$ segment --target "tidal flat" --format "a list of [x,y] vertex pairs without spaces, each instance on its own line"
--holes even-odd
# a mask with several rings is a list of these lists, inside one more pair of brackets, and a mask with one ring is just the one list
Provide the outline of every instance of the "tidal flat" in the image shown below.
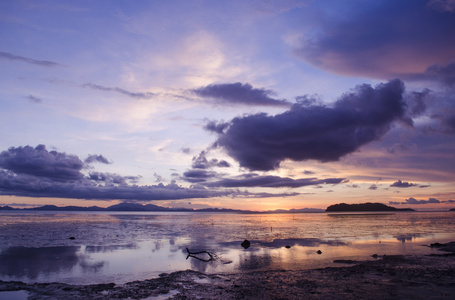
[[[455,239],[453,229],[455,212],[433,213],[337,214],[295,214],[273,215],[133,213],[106,214],[68,213],[16,213],[2,213],[0,224],[0,298],[27,299],[116,299],[303,299],[359,299],[398,299],[409,298],[452,299],[455,294],[455,262],[453,248],[429,247],[437,243],[450,245]],[[250,242],[247,248],[241,246],[245,239]],[[188,252],[201,253],[189,257]],[[204,251],[214,255],[208,257]]]

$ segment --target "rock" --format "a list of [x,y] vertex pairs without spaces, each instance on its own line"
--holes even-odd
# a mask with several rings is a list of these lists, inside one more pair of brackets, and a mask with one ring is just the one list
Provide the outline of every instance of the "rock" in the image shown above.
[[351,260],[345,260],[341,259],[339,260],[333,260],[334,263],[338,263],[351,264],[359,263],[359,261]]
[[323,251],[319,250],[315,253],[320,254],[322,254],[322,252]]
[[284,247],[288,249],[292,247],[290,245],[286,245],[286,246]]
[[248,240],[244,240],[241,244],[241,245],[244,249],[248,249],[249,248],[251,244]]

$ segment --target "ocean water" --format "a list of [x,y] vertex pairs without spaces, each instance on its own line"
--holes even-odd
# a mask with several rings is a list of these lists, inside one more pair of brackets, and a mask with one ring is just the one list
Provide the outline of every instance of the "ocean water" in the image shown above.
[[[373,260],[372,255],[417,254],[438,253],[437,249],[427,247],[430,243],[455,241],[455,212],[350,213],[270,214],[156,213],[120,212],[116,213],[96,212],[12,212],[0,212],[0,280],[6,281],[41,282],[61,282],[75,284],[122,283],[156,277],[160,274],[189,269],[209,273],[223,273],[283,269],[303,269],[341,266],[333,260]],[[244,249],[240,244],[246,239],[250,241],[250,248]],[[208,251],[212,256],[205,252],[188,256],[187,248],[191,252]]]

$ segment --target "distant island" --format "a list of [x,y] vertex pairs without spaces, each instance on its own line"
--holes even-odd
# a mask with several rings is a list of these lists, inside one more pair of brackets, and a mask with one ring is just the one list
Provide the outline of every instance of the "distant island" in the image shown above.
[[326,212],[371,212],[394,211],[415,211],[414,209],[408,208],[399,209],[394,207],[388,206],[384,204],[380,203],[369,203],[351,204],[341,203],[339,204],[332,205],[328,207],[327,206]]
[[175,208],[163,207],[151,204],[141,205],[143,204],[125,202],[104,208],[96,206],[87,207],[73,206],[65,206],[61,207],[53,205],[46,205],[38,207],[28,208],[15,208],[8,206],[0,206],[0,210],[9,211],[13,210],[26,211],[89,211],[112,212],[122,212],[120,211],[129,212],[199,212],[222,213],[232,213],[255,214],[269,214],[292,213],[310,213],[323,212],[325,210],[308,208],[284,210],[262,211],[241,210],[221,208],[205,208],[201,209],[183,208]]

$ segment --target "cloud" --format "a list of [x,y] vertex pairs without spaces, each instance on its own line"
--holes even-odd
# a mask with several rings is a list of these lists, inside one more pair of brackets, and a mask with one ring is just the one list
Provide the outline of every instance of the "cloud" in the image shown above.
[[241,104],[248,105],[277,106],[282,106],[289,107],[290,103],[285,100],[280,100],[272,98],[275,93],[271,90],[254,88],[248,83],[244,84],[237,82],[238,83],[212,84],[207,86],[191,90],[196,94],[201,97],[213,99],[219,103]]
[[187,171],[183,173],[183,177],[182,179],[189,182],[196,183],[204,182],[208,179],[215,177],[217,174],[216,172],[203,170],[204,169],[193,169]]
[[383,137],[390,129],[393,122],[403,119],[406,105],[403,100],[404,84],[399,80],[394,80],[381,84],[374,88],[366,84],[358,86],[350,92],[343,95],[330,107],[319,105],[308,106],[296,103],[286,112],[273,116],[262,113],[238,117],[227,123],[210,126],[218,136],[214,145],[224,149],[228,154],[239,162],[240,166],[253,170],[270,170],[278,168],[281,161],[288,159],[299,161],[314,159],[322,162],[335,161],[344,156],[358,150],[362,146]]
[[205,189],[185,188],[178,185],[174,182],[167,185],[160,184],[156,185],[147,185],[143,186],[131,185],[99,184],[90,178],[85,178],[78,181],[69,181],[63,182],[53,181],[47,178],[41,178],[22,174],[18,175],[4,170],[0,170],[0,194],[5,195],[10,195],[34,197],[53,197],[62,198],[85,199],[112,200],[112,199],[129,200],[149,201],[156,200],[170,200],[196,198],[204,198],[224,196],[228,196],[233,193],[229,191],[210,191]]
[[89,155],[84,161],[84,163],[89,164],[96,162],[104,164],[113,164],[109,160],[102,155]]
[[226,178],[219,180],[211,182],[204,183],[203,185],[209,187],[228,187],[232,188],[237,187],[257,187],[280,188],[280,187],[295,188],[306,186],[314,185],[327,184],[338,184],[345,181],[345,178],[330,178],[322,179],[312,178],[294,179],[285,177],[273,176],[259,176],[253,173],[252,173],[239,176],[235,178]]
[[182,153],[187,154],[189,154],[191,151],[192,150],[188,147],[185,147],[181,148]]
[[428,79],[432,79],[436,80],[440,82],[444,85],[448,87],[455,87],[455,61],[451,61],[451,62],[443,66],[441,66],[437,64],[431,66],[426,69],[424,76]]
[[[91,172],[87,175],[81,173],[85,165],[77,156],[55,151],[48,151],[44,145],[39,145],[34,148],[30,146],[18,147],[12,147],[0,153],[0,195],[10,195],[30,197],[49,197],[83,199],[114,200],[112,199],[145,201],[160,200],[172,200],[198,198],[225,197],[281,197],[297,195],[299,193],[287,193],[273,194],[261,193],[257,194],[235,189],[231,190],[210,190],[200,185],[195,185],[188,188],[180,186],[174,181],[166,185],[161,183],[154,185],[147,185],[139,186],[135,184],[141,176],[122,176],[117,174],[100,172]],[[98,161],[108,161],[101,155],[91,155],[89,160]],[[200,169],[203,173],[206,170]]]
[[55,62],[42,60],[38,60],[30,58],[20,56],[9,53],[4,52],[0,52],[0,58],[2,58],[14,61],[18,61],[36,65],[47,67],[54,67],[61,66],[60,64]]
[[206,152],[202,151],[198,156],[194,156],[192,160],[192,168],[199,169],[206,169],[215,167],[219,167],[223,168],[230,167],[230,165],[227,161],[223,160],[219,160],[215,158],[208,160],[206,157]]
[[199,155],[193,157],[192,162],[192,169],[189,170],[183,173],[182,179],[188,182],[197,183],[201,183],[206,181],[212,178],[215,178],[219,176],[217,172],[209,171],[215,167],[222,168],[227,168],[231,166],[227,161],[223,160],[219,160],[215,158],[207,159],[206,155],[207,155],[206,151],[201,151]]
[[400,180],[397,181],[390,185],[390,187],[396,187],[403,188],[414,187],[418,185],[416,184],[407,182],[403,182]]
[[141,177],[139,176],[122,176],[117,174],[100,172],[90,172],[88,176],[88,179],[98,182],[102,182],[106,184],[108,184],[127,185],[129,181],[133,183],[137,183]]
[[308,1],[306,0],[294,0],[272,1],[267,1],[261,0],[259,1],[250,1],[255,4],[255,8],[260,12],[268,14],[277,14],[287,12],[294,9],[299,8],[305,7]]
[[[294,52],[305,61],[317,67],[341,74],[357,76],[368,76],[385,79],[414,74],[423,74],[428,67],[437,64],[445,64],[454,58],[455,48],[455,28],[454,5],[453,0],[447,1],[440,0],[428,2],[411,0],[391,1],[382,1],[371,2],[366,1],[349,3],[336,1],[330,5],[331,9],[326,12],[323,7],[317,19],[309,18],[312,22],[303,31],[303,38],[294,45]],[[337,14],[335,6],[341,6]]]
[[431,0],[427,5],[433,9],[438,10],[444,12],[454,12],[455,10],[455,0]]
[[28,97],[27,95],[27,99],[31,102],[36,103],[42,103],[42,99],[34,96],[33,95],[29,95]]
[[208,131],[213,132],[220,134],[224,133],[224,132],[229,126],[229,124],[224,122],[218,123],[214,121],[209,121],[204,127],[204,129]]
[[240,197],[251,198],[264,198],[287,197],[291,197],[300,195],[301,194],[296,192],[292,193],[264,193],[266,192],[258,193],[251,193],[248,191],[237,191],[236,195]]
[[79,180],[83,178],[83,174],[80,172],[84,165],[82,161],[77,157],[73,155],[69,155],[63,152],[52,151],[48,151],[44,145],[39,145],[34,148],[29,146],[21,147],[12,147],[7,150],[0,153],[0,168],[6,169],[19,175],[30,176],[41,178],[45,178],[57,181],[75,180]]
[[372,184],[369,188],[371,190],[377,190],[377,188],[378,188],[376,184]]
[[392,205],[407,204],[430,204],[428,203],[435,204],[449,202],[447,201],[441,201],[435,198],[430,198],[427,200],[418,200],[412,197],[411,197],[402,202],[395,202],[391,201],[388,203]]
[[158,95],[155,93],[149,92],[141,93],[143,92],[136,93],[138,92],[131,92],[121,88],[117,87],[106,87],[92,83],[86,83],[82,85],[82,87],[87,88],[104,91],[115,92],[134,98],[139,99],[150,99],[156,96]]

